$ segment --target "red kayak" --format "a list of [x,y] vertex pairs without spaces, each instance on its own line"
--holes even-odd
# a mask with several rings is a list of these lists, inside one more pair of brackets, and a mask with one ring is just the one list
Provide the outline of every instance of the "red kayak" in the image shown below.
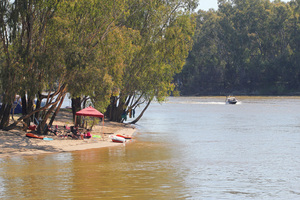
[[121,137],[127,139],[132,139],[132,137],[127,135],[128,136],[122,135],[116,135],[117,137]]
[[43,136],[39,136],[35,134],[31,133],[27,133],[26,136],[27,137],[34,138],[41,139],[45,138]]

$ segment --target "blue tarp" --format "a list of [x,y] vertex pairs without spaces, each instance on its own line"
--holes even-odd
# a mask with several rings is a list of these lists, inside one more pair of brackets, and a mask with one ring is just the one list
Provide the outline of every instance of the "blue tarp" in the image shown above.
[[[22,113],[22,106],[18,103],[14,110],[14,114],[17,114]],[[12,114],[13,112],[13,108],[12,108],[10,113]],[[15,103],[15,102],[14,101],[14,103]]]
[[[19,104],[18,103],[14,110],[14,115],[15,114],[23,113],[22,112],[22,106]],[[13,109],[12,107],[10,114],[12,114],[13,113]],[[1,103],[0,106],[0,110],[2,106],[2,105]]]

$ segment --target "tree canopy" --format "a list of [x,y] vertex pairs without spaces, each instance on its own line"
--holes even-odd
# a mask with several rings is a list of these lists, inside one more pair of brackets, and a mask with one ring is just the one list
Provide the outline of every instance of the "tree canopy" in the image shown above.
[[188,57],[186,64],[183,69],[182,73],[176,76],[176,81],[183,95],[203,95],[246,94],[267,95],[298,94],[300,87],[299,43],[300,29],[300,21],[299,0],[293,0],[287,3],[279,1],[270,2],[269,0],[219,0],[219,8],[217,11],[213,10],[205,11],[200,10],[197,15],[197,25],[194,40],[194,46]]
[[[50,126],[59,110],[67,92],[69,93],[73,101],[72,105],[74,113],[84,107],[87,100],[102,112],[106,112],[107,116],[113,121],[122,121],[121,115],[124,110],[127,112],[142,103],[150,103],[153,98],[161,100],[174,89],[172,82],[174,74],[180,71],[191,48],[195,25],[192,11],[196,8],[197,4],[195,0],[173,0],[169,1],[153,0],[115,0],[111,1],[103,0],[45,0],[2,0],[0,4],[0,87],[2,95],[2,106],[0,112],[0,128],[8,128],[9,114],[16,95],[21,95],[22,101],[22,116],[9,127],[13,128],[18,123],[22,122],[25,128],[32,121],[39,119],[39,130],[43,133],[47,120],[51,117]],[[42,101],[46,102],[45,107],[40,106]]]

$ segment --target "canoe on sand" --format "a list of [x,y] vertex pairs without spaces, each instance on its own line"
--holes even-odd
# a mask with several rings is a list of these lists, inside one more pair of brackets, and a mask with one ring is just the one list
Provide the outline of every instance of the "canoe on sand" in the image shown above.
[[114,142],[121,143],[125,143],[126,141],[126,139],[122,137],[114,136],[112,138],[113,143]]
[[31,133],[27,133],[26,136],[27,137],[34,138],[41,139],[45,138],[43,136],[39,136],[35,134]]
[[132,137],[127,135],[128,136],[124,135],[121,135],[119,134],[115,136],[120,137],[127,139],[132,139]]

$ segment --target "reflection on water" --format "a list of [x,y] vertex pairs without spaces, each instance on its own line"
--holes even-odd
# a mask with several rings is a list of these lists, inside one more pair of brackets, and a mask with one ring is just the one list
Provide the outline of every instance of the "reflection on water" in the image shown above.
[[267,98],[239,97],[240,104],[234,105],[225,105],[224,98],[212,97],[200,98],[171,98],[169,102],[163,105],[153,104],[138,125],[139,132],[136,136],[136,141],[125,146],[55,154],[26,157],[13,157],[0,160],[0,199],[7,199],[122,199],[271,199],[300,199],[300,98]]
[[[1,177],[0,182],[3,190],[0,193],[0,199],[19,199],[23,198],[34,199],[92,199],[97,198],[108,199],[113,197],[118,199],[126,197],[130,199],[171,199],[175,196],[180,197],[181,193],[178,193],[183,186],[179,178],[174,180],[177,174],[176,168],[168,161],[170,157],[168,150],[160,144],[150,143],[143,144],[142,142],[134,145],[131,144],[125,147],[107,148],[100,150],[94,150],[80,151],[72,153],[64,153],[48,155],[28,157],[12,157],[1,163]],[[171,193],[166,190],[170,188],[177,189]]]
[[[20,199],[24,198],[33,199],[40,199],[43,197],[54,197],[58,195],[63,195],[71,187],[65,183],[70,183],[72,178],[72,171],[70,170],[72,157],[71,153],[67,154],[58,154],[46,157],[20,157],[14,156],[1,163],[1,169],[2,185],[5,190],[0,193],[1,199]],[[65,158],[60,158],[63,156]]]

